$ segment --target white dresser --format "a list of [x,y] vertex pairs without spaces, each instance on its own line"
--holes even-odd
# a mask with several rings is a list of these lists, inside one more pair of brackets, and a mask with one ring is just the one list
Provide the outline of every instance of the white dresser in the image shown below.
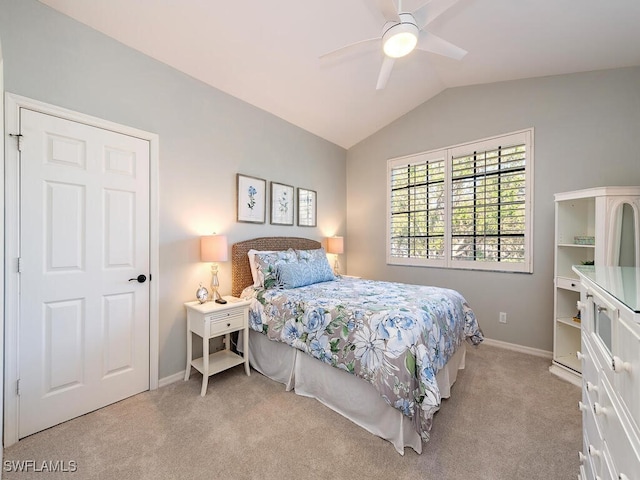
[[583,425],[583,449],[581,456],[580,479],[585,480],[597,479],[640,480],[640,268],[630,267],[574,266],[574,271],[579,275],[581,282],[580,300],[578,305],[581,311],[581,351],[578,356],[582,363],[582,399],[579,406],[582,411]]

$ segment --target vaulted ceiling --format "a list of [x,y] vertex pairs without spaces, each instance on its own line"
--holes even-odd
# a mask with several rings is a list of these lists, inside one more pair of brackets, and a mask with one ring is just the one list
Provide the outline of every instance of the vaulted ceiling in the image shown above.
[[[345,45],[381,35],[384,19],[374,8],[383,0],[39,0],[45,4],[127,45],[210,85],[345,148],[352,146],[447,88],[515,79],[640,65],[640,0],[430,0],[435,9],[442,2],[454,4],[429,24],[428,31],[468,51],[464,58],[457,60],[418,50],[396,61],[385,89],[376,91],[376,82],[383,59],[380,42],[373,42],[329,60],[320,61],[319,56]],[[426,0],[403,0],[403,11],[413,11],[425,4]]]

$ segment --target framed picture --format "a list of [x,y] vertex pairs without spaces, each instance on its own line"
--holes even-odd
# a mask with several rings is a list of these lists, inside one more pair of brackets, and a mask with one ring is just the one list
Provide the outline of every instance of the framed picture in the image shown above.
[[270,194],[271,203],[270,218],[270,223],[277,225],[294,225],[294,188],[295,187],[275,182],[271,182],[270,185],[271,189]]
[[303,226],[316,227],[317,196],[315,191],[301,188],[298,188],[298,226]]
[[240,174],[237,174],[237,222],[261,223],[265,223],[266,213],[266,180]]

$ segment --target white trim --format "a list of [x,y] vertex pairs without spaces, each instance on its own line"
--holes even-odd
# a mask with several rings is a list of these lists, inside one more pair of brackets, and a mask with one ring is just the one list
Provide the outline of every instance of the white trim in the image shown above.
[[[7,92],[5,96],[5,140],[9,133],[18,133],[20,126],[20,108],[27,108],[34,111],[89,125],[149,141],[150,147],[150,209],[149,213],[150,225],[150,272],[152,279],[150,283],[149,368],[149,382],[150,390],[158,389],[159,382],[159,230],[158,175],[159,163],[159,135],[94,117]],[[5,144],[5,232],[11,232],[5,239],[6,262],[4,271],[5,289],[5,316],[4,423],[4,447],[10,446],[18,441],[18,400],[16,392],[16,384],[18,377],[18,329],[19,281],[17,271],[17,259],[19,255],[19,186],[18,166],[19,156],[15,141],[7,140]]]
[[[387,160],[386,207],[386,264],[391,265],[418,266],[423,267],[438,267],[451,269],[475,270],[514,273],[533,273],[533,246],[534,166],[535,162],[534,143],[534,127],[451,146],[389,159]],[[451,257],[452,222],[451,213],[452,180],[451,163],[451,157],[469,153],[470,148],[481,150],[497,148],[501,141],[508,138],[509,142],[526,144],[525,181],[525,222],[524,229],[525,249],[523,262],[469,261],[457,260]],[[422,163],[440,159],[445,158],[445,199],[444,203],[445,229],[444,241],[445,245],[444,258],[440,259],[423,259],[396,257],[392,257],[390,252],[391,222],[391,172],[393,168],[399,165]]]
[[[4,269],[5,255],[4,239],[5,233],[5,227],[4,212],[5,208],[4,193],[4,182],[0,180],[0,264]],[[0,297],[0,353],[0,373],[4,368],[4,326],[5,320],[4,313],[4,275],[0,275],[0,290],[3,294]],[[5,163],[4,146],[5,131],[4,124],[4,113],[0,118],[0,155],[0,178],[4,179],[4,167]],[[3,59],[2,48],[0,44],[0,112],[4,112],[4,98],[1,93],[4,91],[3,64]],[[3,456],[4,440],[0,444],[0,464],[3,464]],[[0,394],[4,389],[4,377],[0,375]],[[0,412],[4,412],[4,395],[0,400]],[[4,418],[0,416],[0,432],[4,427]]]
[[604,187],[597,187],[573,191],[567,192],[563,192],[554,194],[554,201],[561,201],[604,196],[635,196],[640,195],[640,188],[636,186],[608,186]]
[[502,341],[488,338],[485,338],[483,343],[487,345],[527,354],[551,360],[553,356],[552,352],[548,351]]
[[553,363],[549,368],[549,372],[568,382],[579,387],[583,386],[582,385],[582,377],[579,375],[571,371],[569,371],[565,368],[557,364]]
[[[159,388],[161,388],[176,382],[180,381],[184,381],[185,373],[186,372],[180,372],[161,378],[159,381]],[[191,369],[191,365],[189,365],[189,369]]]

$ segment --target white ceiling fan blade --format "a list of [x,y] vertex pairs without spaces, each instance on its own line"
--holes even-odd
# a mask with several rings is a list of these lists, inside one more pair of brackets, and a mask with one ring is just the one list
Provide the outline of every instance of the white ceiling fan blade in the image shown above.
[[385,21],[392,22],[399,22],[398,10],[396,6],[392,0],[362,0],[365,4],[378,18],[381,14]]
[[423,31],[420,34],[416,48],[425,51],[437,54],[458,60],[460,60],[469,52],[429,32]]
[[319,57],[321,61],[331,60],[347,54],[352,53],[357,50],[363,47],[367,44],[380,41],[380,37],[375,37],[377,38],[372,38],[355,42],[326,53]]
[[390,57],[385,56],[380,71],[376,87],[376,90],[380,90],[384,89],[389,78],[394,64],[394,59]]
[[413,15],[419,28],[423,28],[459,1],[460,0],[431,0],[414,11]]

